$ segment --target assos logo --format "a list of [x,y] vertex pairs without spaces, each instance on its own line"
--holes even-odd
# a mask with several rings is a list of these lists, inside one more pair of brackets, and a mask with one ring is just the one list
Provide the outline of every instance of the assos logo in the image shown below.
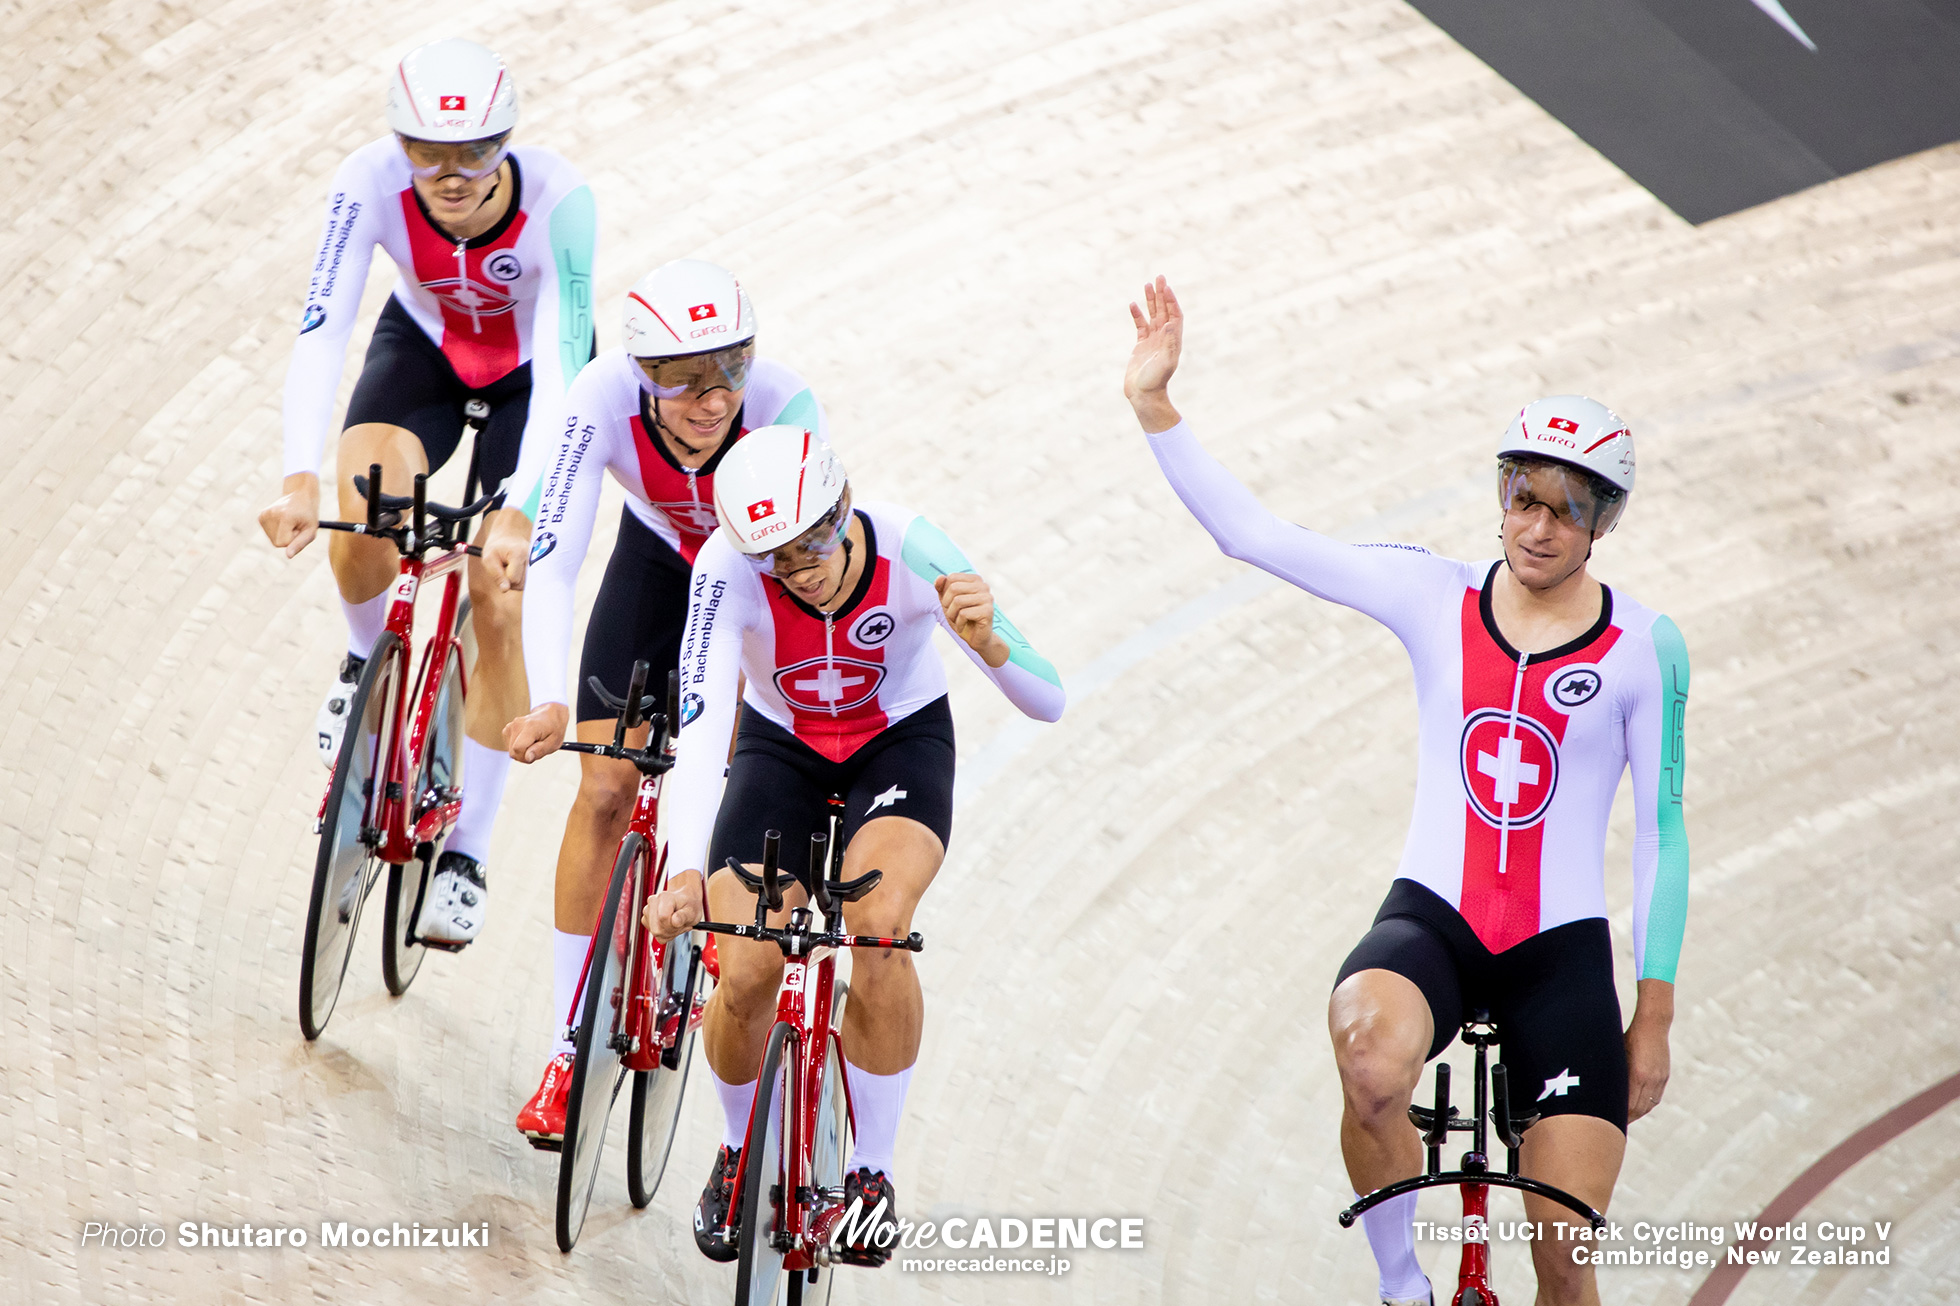
[[319,327],[326,321],[327,313],[323,306],[316,303],[310,303],[304,308],[299,334],[305,334]]
[[1586,665],[1575,665],[1562,670],[1550,683],[1547,697],[1556,708],[1569,711],[1593,699],[1599,692],[1604,681],[1597,667]]
[[719,317],[714,303],[705,303],[688,308],[690,322],[698,322]]
[[554,532],[540,530],[534,540],[529,553],[529,562],[534,565],[555,549],[557,542]]
[[495,280],[506,283],[514,282],[522,276],[523,271],[521,263],[513,253],[507,250],[497,252],[485,261],[483,266],[486,273]]
[[748,515],[751,522],[757,522],[774,515],[776,510],[772,499],[765,499],[750,504],[747,508]]
[[699,717],[705,706],[703,696],[690,690],[682,696],[680,712],[680,725],[684,727],[690,724]]
[[848,634],[852,642],[863,648],[874,648],[885,642],[895,630],[895,621],[887,610],[879,608],[866,612],[854,625]]

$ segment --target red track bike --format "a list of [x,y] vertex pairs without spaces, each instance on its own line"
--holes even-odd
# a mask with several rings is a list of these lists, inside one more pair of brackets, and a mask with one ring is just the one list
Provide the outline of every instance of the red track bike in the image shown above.
[[[427,945],[412,930],[441,844],[458,817],[462,794],[459,762],[468,671],[473,651],[464,563],[480,550],[467,544],[467,521],[493,504],[495,494],[456,510],[426,501],[426,475],[415,476],[412,497],[381,494],[381,468],[375,465],[354,483],[369,505],[366,523],[322,521],[319,527],[386,539],[401,552],[400,574],[392,589],[384,632],[367,659],[350,704],[347,729],[315,824],[320,840],[303,943],[298,1015],[306,1039],[318,1039],[335,1008],[366,899],[387,870],[382,968],[390,994],[403,994],[418,971]],[[416,594],[423,583],[445,580],[436,632],[423,645],[412,682],[410,672]]]
[[[828,1299],[830,1282],[820,1271],[836,1262],[835,1240],[843,1231],[844,1166],[849,1154],[852,1121],[839,1032],[848,989],[835,984],[835,956],[839,948],[897,948],[920,952],[924,939],[915,931],[902,940],[812,929],[809,908],[792,909],[786,929],[768,926],[768,915],[782,910],[784,890],[796,880],[778,872],[779,832],[765,834],[762,874],[751,874],[732,856],[727,865],[759,897],[753,926],[703,922],[699,929],[777,944],[786,961],[775,1023],[766,1044],[744,1147],[734,1180],[730,1235],[738,1247],[736,1306],[773,1306]],[[876,869],[846,882],[836,877],[843,857],[837,846],[843,799],[831,796],[828,832],[811,835],[810,878],[813,899],[827,926],[842,925],[841,905],[861,898],[883,879]]]
[[[655,700],[643,692],[650,664],[643,660],[634,665],[626,698],[617,698],[595,676],[587,682],[603,702],[620,713],[611,745],[566,742],[563,749],[632,762],[642,777],[568,1020],[574,1057],[563,1141],[555,1144],[534,1139],[534,1145],[561,1152],[554,1224],[560,1250],[569,1253],[579,1237],[593,1192],[611,1109],[628,1072],[632,1074],[627,1149],[628,1193],[635,1208],[647,1207],[663,1176],[677,1124],[693,1043],[707,995],[699,941],[689,933],[662,945],[642,925],[644,903],[666,885],[666,855],[655,839],[662,779],[675,760],[671,723],[677,721],[677,677],[670,671],[665,712],[649,715]],[[627,735],[650,720],[650,735],[644,748],[628,747]]]
[[[1445,1062],[1436,1066],[1434,1107],[1410,1106],[1409,1116],[1422,1135],[1427,1151],[1426,1174],[1384,1186],[1356,1201],[1338,1215],[1340,1226],[1351,1228],[1362,1213],[1380,1203],[1423,1188],[1455,1185],[1461,1188],[1465,1233],[1456,1293],[1447,1299],[1450,1306],[1498,1306],[1498,1298],[1489,1285],[1488,1232],[1488,1191],[1492,1186],[1513,1188],[1556,1201],[1585,1218],[1596,1232],[1606,1228],[1604,1217],[1574,1195],[1519,1174],[1519,1154],[1524,1132],[1537,1123],[1539,1116],[1517,1117],[1511,1113],[1507,1068],[1501,1063],[1487,1066],[1487,1046],[1502,1041],[1486,1012],[1478,1011],[1462,1026],[1461,1039],[1475,1049],[1472,1117],[1453,1114],[1450,1098],[1451,1067]],[[1441,1150],[1451,1132],[1470,1131],[1473,1144],[1455,1171],[1441,1170]],[[1507,1148],[1507,1165],[1502,1173],[1490,1170],[1486,1116]]]

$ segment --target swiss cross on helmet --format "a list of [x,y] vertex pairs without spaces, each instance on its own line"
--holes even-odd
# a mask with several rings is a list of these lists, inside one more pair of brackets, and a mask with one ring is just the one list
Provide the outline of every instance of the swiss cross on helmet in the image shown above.
[[1596,502],[1589,525],[1600,535],[1613,528],[1635,483],[1634,441],[1628,425],[1605,405],[1584,396],[1560,395],[1539,399],[1523,407],[1501,436],[1497,453],[1500,463],[1551,462],[1577,469],[1592,491],[1589,497]]
[[846,489],[845,469],[826,441],[801,427],[775,424],[749,432],[727,449],[715,473],[713,491],[721,532],[743,555],[759,555],[794,543],[837,506]]
[[709,353],[755,339],[756,317],[747,295],[732,274],[716,264],[696,259],[678,259],[662,265],[640,279],[630,291],[625,306],[623,329],[625,353],[636,358],[667,358]]
[[516,85],[498,54],[465,39],[453,38],[425,44],[408,53],[391,72],[386,105],[386,119],[392,131],[412,140],[446,143],[478,141],[505,135],[515,127],[518,111]]

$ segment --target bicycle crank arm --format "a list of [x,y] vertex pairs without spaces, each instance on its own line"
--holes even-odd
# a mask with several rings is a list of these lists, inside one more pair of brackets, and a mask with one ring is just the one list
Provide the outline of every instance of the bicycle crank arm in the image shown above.
[[1552,1186],[1532,1179],[1495,1172],[1446,1171],[1399,1181],[1380,1188],[1359,1199],[1339,1214],[1338,1221],[1343,1228],[1351,1228],[1361,1214],[1382,1203],[1406,1193],[1432,1187],[1455,1186],[1473,1183],[1510,1188],[1544,1197],[1559,1203],[1586,1219],[1595,1231],[1605,1230],[1605,1218],[1576,1197]]

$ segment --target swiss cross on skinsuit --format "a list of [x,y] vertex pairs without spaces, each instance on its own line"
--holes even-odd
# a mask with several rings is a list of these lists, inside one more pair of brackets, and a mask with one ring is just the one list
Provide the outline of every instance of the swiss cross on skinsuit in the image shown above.
[[719,316],[713,303],[699,304],[688,309],[690,322],[698,322]]
[[1466,793],[1483,817],[1492,824],[1519,828],[1536,823],[1548,809],[1557,777],[1556,744],[1542,724],[1522,713],[1513,724],[1505,711],[1488,709],[1476,713],[1467,721],[1462,742],[1461,762]]
[[814,678],[792,681],[793,686],[800,691],[813,692],[820,702],[831,705],[841,702],[845,696],[845,690],[865,683],[867,679],[865,675],[847,676],[836,666],[828,666],[818,669]]
[[1571,434],[1577,434],[1579,428],[1577,422],[1567,418],[1550,418],[1547,423],[1547,427]]
[[439,96],[439,111],[452,111],[459,112],[466,111],[466,96]]

